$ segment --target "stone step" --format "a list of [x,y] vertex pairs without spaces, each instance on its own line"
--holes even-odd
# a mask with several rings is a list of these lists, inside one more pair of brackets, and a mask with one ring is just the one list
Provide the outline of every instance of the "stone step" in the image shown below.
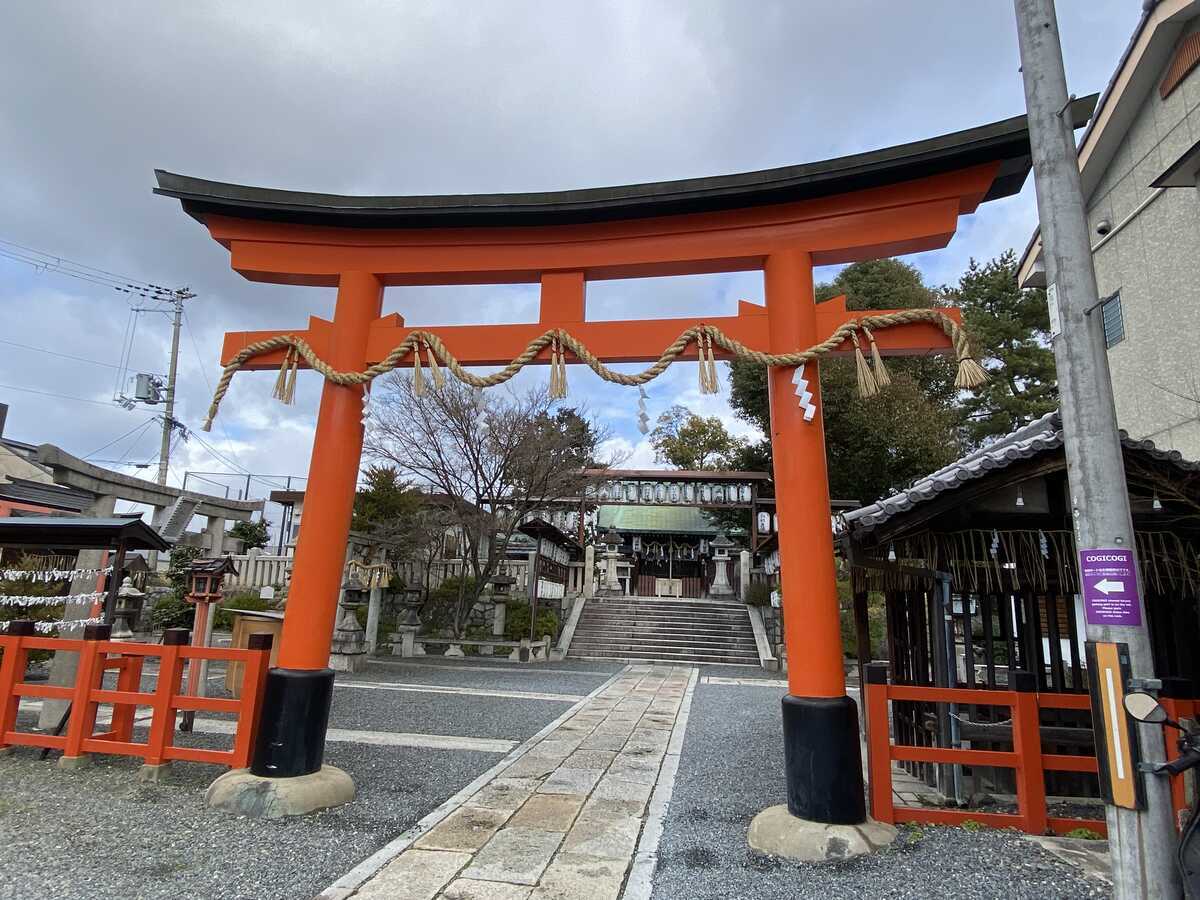
[[756,667],[760,664],[757,655],[741,655],[735,656],[711,654],[696,652],[691,653],[683,652],[599,649],[577,652],[572,651],[570,657],[581,659],[608,659],[686,662],[734,665]]
[[583,653],[591,651],[628,651],[694,653],[725,656],[753,657],[757,661],[757,652],[751,648],[727,648],[701,644],[651,642],[636,641],[614,641],[610,642],[581,642],[577,648],[573,643],[571,650]]
[[631,631],[577,631],[572,641],[602,642],[614,640],[641,641],[683,641],[710,646],[733,646],[755,648],[757,644],[752,634],[732,636],[716,636],[687,633],[651,633]]
[[576,628],[575,639],[581,639],[586,636],[602,640],[612,636],[622,636],[649,639],[657,638],[672,639],[682,638],[718,644],[726,642],[748,642],[754,644],[754,635],[751,629],[709,632],[691,629],[631,628],[601,628],[580,626]]
[[751,628],[749,617],[727,620],[691,620],[672,618],[600,616],[589,616],[585,613],[579,620],[580,624],[593,624],[617,627],[658,627],[723,629]]
[[587,606],[583,608],[583,619],[665,619],[671,622],[749,622],[751,616],[744,610],[737,612],[660,612],[653,610],[594,610]]
[[676,610],[745,611],[746,607],[743,603],[694,602],[678,600],[632,601],[595,599],[588,602],[588,608],[618,608],[641,609]]

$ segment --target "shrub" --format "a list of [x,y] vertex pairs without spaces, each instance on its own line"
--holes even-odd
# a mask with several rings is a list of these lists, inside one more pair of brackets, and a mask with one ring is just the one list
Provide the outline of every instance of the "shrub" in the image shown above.
[[[526,602],[517,603],[510,601],[507,608],[505,627],[505,639],[512,641],[530,637],[530,605]],[[554,610],[539,606],[533,639],[540,640],[543,635],[550,635],[553,640],[558,637],[559,617]]]
[[773,589],[771,585],[765,582],[753,582],[747,588],[745,592],[745,603],[748,605],[761,607],[770,606],[771,602],[771,594]]
[[1077,839],[1090,840],[1104,840],[1103,835],[1089,828],[1083,827],[1079,827],[1071,830],[1065,833],[1064,837]]
[[464,596],[471,597],[476,583],[474,578],[467,578],[465,584],[459,576],[445,579],[437,588],[430,592],[428,599],[422,608],[420,614],[423,626],[422,631],[428,634],[440,634],[453,628],[455,612],[459,598],[461,584]]
[[274,600],[262,598],[254,592],[244,592],[232,596],[220,604],[215,610],[214,629],[232,630],[234,614],[228,611],[232,609],[251,611],[264,611],[274,609]]
[[155,630],[164,630],[170,628],[185,628],[191,631],[194,626],[195,608],[193,604],[187,602],[178,593],[172,593],[163,596],[149,613],[148,620],[151,628]]

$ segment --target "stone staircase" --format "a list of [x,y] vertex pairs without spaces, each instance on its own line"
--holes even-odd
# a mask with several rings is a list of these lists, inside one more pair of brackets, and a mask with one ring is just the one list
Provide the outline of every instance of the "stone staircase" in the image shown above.
[[733,664],[758,666],[760,662],[747,608],[741,603],[710,602],[629,597],[588,601],[579,620],[567,654],[569,658],[624,659]]

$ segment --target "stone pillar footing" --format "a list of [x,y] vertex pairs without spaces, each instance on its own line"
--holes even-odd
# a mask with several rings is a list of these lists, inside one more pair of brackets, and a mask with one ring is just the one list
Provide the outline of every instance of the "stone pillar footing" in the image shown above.
[[323,765],[319,770],[306,775],[284,778],[256,776],[247,769],[237,769],[224,773],[211,784],[204,798],[209,806],[232,813],[256,818],[275,819],[303,815],[316,811],[342,805],[355,799],[356,793],[353,781],[347,773],[333,766]]
[[835,825],[801,819],[790,814],[786,806],[781,804],[762,811],[752,821],[748,835],[748,844],[753,850],[770,855],[803,862],[821,862],[843,860],[877,851],[891,844],[897,836],[897,829],[893,826],[871,820],[852,825]]
[[62,756],[58,758],[57,765],[59,769],[67,771],[75,771],[90,767],[92,763],[91,755],[84,755],[73,757]]
[[138,771],[138,778],[139,782],[150,783],[161,783],[169,780],[171,770],[170,761],[164,763],[155,765],[149,764],[143,764]]

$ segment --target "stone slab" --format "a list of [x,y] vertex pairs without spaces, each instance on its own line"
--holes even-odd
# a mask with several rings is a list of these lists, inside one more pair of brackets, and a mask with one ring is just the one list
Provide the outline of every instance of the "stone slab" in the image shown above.
[[374,877],[359,889],[355,896],[359,900],[432,900],[437,894],[471,858],[467,853],[433,851],[409,849],[386,866]]
[[596,750],[585,750],[581,749],[576,751],[567,758],[563,764],[565,768],[598,769],[602,770],[607,768],[615,759],[617,755],[616,751]]
[[654,785],[620,779],[609,773],[599,782],[591,795],[591,800],[610,800],[640,803],[644,806],[649,800]]
[[583,796],[547,794],[535,794],[515,813],[509,825],[535,828],[546,831],[565,832],[569,830],[583,805]]
[[463,805],[417,841],[415,847],[423,849],[471,852],[480,849],[508,819],[511,814],[508,810]]
[[504,777],[521,778],[541,778],[553,772],[561,763],[560,759],[552,757],[542,757],[526,754],[504,770]]
[[558,769],[547,778],[537,789],[538,793],[549,794],[588,795],[604,773],[602,769],[575,769],[563,767]]
[[440,896],[446,900],[528,900],[532,887],[516,885],[499,882],[459,878],[450,884]]
[[600,858],[629,861],[632,857],[641,828],[641,817],[628,815],[611,806],[594,804],[584,809],[567,835],[563,845],[563,853],[577,853]]
[[626,745],[628,738],[624,733],[594,733],[581,743],[579,750],[600,750],[619,751]]
[[498,778],[488,784],[467,801],[469,805],[513,812],[532,794],[537,786],[537,780],[526,778]]
[[564,852],[559,855],[547,870],[539,885],[530,896],[530,900],[618,900],[627,862]]
[[512,884],[535,885],[550,862],[563,837],[561,833],[521,827],[509,827],[500,829],[475,857],[462,873],[463,878],[505,882]]

